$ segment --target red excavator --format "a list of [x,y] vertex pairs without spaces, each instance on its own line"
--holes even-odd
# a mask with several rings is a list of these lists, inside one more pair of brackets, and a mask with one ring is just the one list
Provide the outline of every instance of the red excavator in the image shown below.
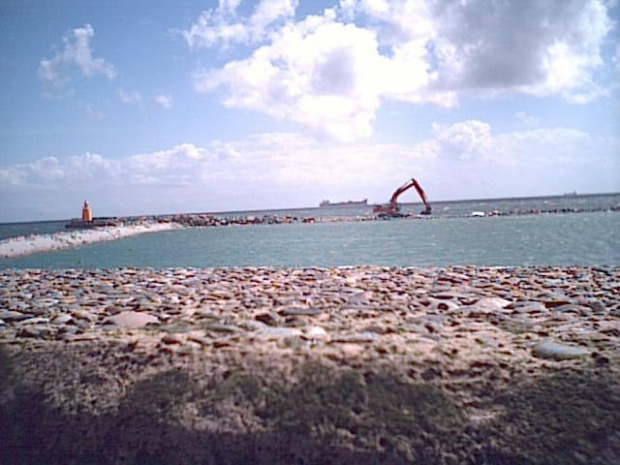
[[432,210],[431,206],[424,191],[417,181],[413,177],[412,179],[397,189],[393,194],[390,200],[389,204],[381,205],[373,205],[373,213],[377,213],[379,217],[388,218],[401,217],[406,215],[401,213],[398,201],[399,196],[412,187],[416,189],[426,208],[419,214],[424,215],[430,215]]

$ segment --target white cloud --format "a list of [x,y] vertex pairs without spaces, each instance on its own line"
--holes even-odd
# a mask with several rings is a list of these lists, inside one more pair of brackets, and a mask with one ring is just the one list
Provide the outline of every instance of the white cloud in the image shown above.
[[503,161],[507,159],[534,161],[548,163],[562,162],[571,159],[576,161],[586,158],[583,154],[589,152],[583,148],[585,143],[594,143],[590,138],[589,134],[579,130],[566,128],[540,128],[524,131],[502,134],[494,137],[488,157],[498,161]]
[[23,164],[17,164],[2,170],[2,179],[12,185],[20,186],[23,185],[37,185],[56,184],[63,181],[65,176],[60,162],[58,158],[53,156],[48,156],[36,160],[32,162]]
[[126,179],[130,184],[147,185],[187,185],[194,181],[201,170],[202,161],[207,160],[206,150],[197,147],[192,144],[181,144],[170,149],[156,152],[131,156],[124,163]]
[[616,71],[620,76],[620,44],[616,45],[615,54],[613,58],[613,62],[615,63],[616,67]]
[[110,79],[114,79],[116,75],[114,66],[102,58],[93,58],[90,42],[94,36],[94,30],[90,24],[86,24],[83,28],[77,28],[73,30],[71,34],[63,38],[64,47],[62,51],[57,51],[55,55],[50,59],[44,59],[40,61],[38,72],[40,79],[45,83],[50,84],[56,87],[61,87],[70,80],[73,69],[77,68],[82,77],[90,77],[96,75],[102,75]]
[[356,4],[357,0],[339,0],[339,9],[340,13],[344,20],[349,21],[353,20],[355,13]]
[[123,103],[128,104],[141,104],[142,102],[142,96],[139,92],[133,91],[127,92],[121,89],[118,92],[119,97]]
[[160,94],[158,95],[157,95],[153,98],[153,102],[158,106],[165,109],[169,109],[173,107],[174,101],[172,95],[168,94]]
[[[127,92],[121,89],[118,93],[120,99],[124,104],[133,105],[141,105],[145,99],[141,93],[135,91]],[[169,109],[173,107],[174,103],[174,97],[170,94],[154,94],[150,99],[151,102],[157,106],[164,109]]]
[[[543,96],[558,94],[570,99],[586,101],[599,95],[600,91],[593,80],[593,72],[602,65],[601,48],[603,41],[611,29],[611,22],[606,7],[596,0],[522,0],[518,2],[488,2],[476,1],[464,2],[442,1],[430,3],[427,11],[415,11],[411,19],[430,17],[430,26],[423,27],[423,37],[434,50],[439,78],[438,87],[455,90],[515,91]],[[412,24],[405,12],[399,15],[399,23]],[[394,2],[408,5],[413,2]],[[412,37],[419,40],[419,33]]]
[[257,6],[249,20],[249,24],[253,36],[260,37],[267,28],[280,20],[294,17],[296,9],[298,5],[298,0],[262,0]]
[[240,24],[231,24],[232,14],[220,6],[218,9],[203,12],[196,23],[192,25],[190,29],[182,33],[190,47],[211,47],[219,43],[225,45],[236,42],[242,42],[247,40],[247,32],[244,25]]
[[523,111],[520,111],[515,113],[515,118],[522,124],[528,126],[536,126],[540,124],[540,119],[530,115]]
[[432,177],[438,162],[462,171],[481,163],[491,172],[494,166],[514,165],[540,167],[557,163],[582,162],[584,153],[590,153],[597,142],[581,131],[562,128],[547,128],[499,134],[494,134],[491,125],[481,121],[471,120],[448,125],[434,125],[432,137],[414,145],[384,144],[345,145],[321,142],[297,134],[287,133],[263,134],[239,141],[213,141],[205,148],[189,143],[179,144],[169,149],[113,159],[97,154],[86,154],[64,158],[45,157],[30,163],[0,167],[0,178],[9,185],[54,185],[60,188],[82,188],[89,185],[104,185],[199,186],[207,181],[218,186],[234,187],[238,183],[262,189],[269,185],[303,188],[314,185],[357,190],[362,186],[390,185],[398,178],[422,174],[427,177]]
[[219,0],[218,3],[219,4],[219,8],[225,11],[228,11],[234,14],[236,10],[241,2],[241,0]]
[[102,183],[106,184],[120,181],[122,167],[120,162],[106,158],[97,154],[86,153],[82,155],[63,158],[52,156],[44,157],[28,163],[10,166],[0,170],[0,174],[7,185],[38,187],[52,187],[60,189],[75,187],[83,188],[85,185]]
[[[229,93],[224,102],[225,106],[251,108],[278,118],[287,118],[297,122],[316,132],[328,135],[338,140],[349,141],[370,135],[375,114],[380,105],[379,96],[382,90],[380,86],[388,80],[387,75],[394,76],[388,61],[379,54],[375,35],[372,31],[336,22],[333,13],[322,16],[313,16],[298,24],[290,24],[274,34],[271,45],[257,49],[251,57],[245,60],[231,62],[221,69],[196,74],[195,88],[201,92],[211,91],[221,86],[228,89]],[[391,81],[396,85],[400,82],[395,78]]]
[[96,120],[103,120],[107,118],[107,115],[103,112],[97,109],[97,108],[93,103],[89,102],[79,102],[78,106],[82,112],[87,115],[87,116]]
[[522,0],[515,2],[454,1],[450,0],[428,1],[406,1],[362,0],[357,2],[354,8],[357,14],[374,20],[382,44],[389,45],[395,49],[413,43],[427,47],[432,53],[427,56],[439,78],[433,88],[451,91],[510,91],[523,92],[541,96],[559,94],[572,101],[587,102],[603,93],[593,80],[593,72],[603,65],[601,47],[612,26],[607,6],[596,0]]
[[116,160],[106,158],[98,154],[92,154],[88,152],[82,155],[69,157],[62,167],[63,174],[70,179],[72,183],[79,185],[86,183],[97,183],[101,182],[117,184],[121,181],[122,169],[121,163]]
[[491,126],[488,123],[473,120],[465,122],[457,123],[449,126],[433,125],[435,139],[439,145],[439,149],[442,155],[452,158],[458,158],[464,160],[479,156],[485,156],[488,152],[492,144]]
[[[262,134],[238,141],[214,141],[203,147],[190,143],[179,144],[168,149],[116,158],[90,153],[68,157],[45,157],[28,163],[0,167],[0,189],[4,193],[18,192],[6,198],[21,198],[22,194],[41,198],[41,189],[46,191],[45,199],[77,199],[78,204],[85,197],[93,200],[98,196],[97,209],[111,214],[160,213],[179,211],[208,211],[316,205],[322,199],[368,199],[372,202],[387,201],[394,188],[412,176],[423,184],[432,202],[436,199],[561,193],[576,190],[580,192],[617,191],[620,187],[616,173],[620,168],[617,156],[620,140],[598,140],[581,131],[567,128],[546,128],[497,134],[487,122],[471,120],[448,125],[435,125],[430,138],[414,145],[392,144],[342,144],[326,142],[291,133]],[[101,207],[111,197],[116,199],[114,209]],[[416,200],[412,194],[403,201]]]
[[519,165],[524,166],[528,165],[545,166],[556,163],[563,163],[569,160],[575,162],[580,160],[584,154],[588,152],[583,145],[588,143],[593,144],[588,134],[579,130],[563,128],[542,128],[494,135],[490,124],[475,120],[471,120],[450,125],[433,125],[434,135],[433,139],[424,142],[435,150],[435,157],[439,159],[468,161],[472,163],[479,161],[486,163],[515,166]]
[[262,0],[256,6],[252,15],[248,18],[238,18],[236,12],[240,1],[220,1],[218,7],[203,11],[197,21],[187,30],[181,32],[190,47],[212,47],[220,44],[226,47],[234,43],[245,43],[259,41],[269,34],[270,30],[284,20],[294,17],[299,0]]
[[587,103],[606,94],[607,90],[595,81],[596,72],[603,66],[601,47],[612,26],[608,13],[609,5],[596,0],[522,0],[518,2],[500,2],[437,0],[340,0],[337,7],[299,21],[294,18],[296,1],[262,1],[248,18],[237,16],[236,4],[227,8],[223,5],[203,13],[196,24],[184,33],[190,47],[225,45],[241,42],[254,48],[246,58],[228,62],[222,68],[203,70],[195,74],[195,89],[200,92],[225,91],[224,106],[252,109],[279,118],[286,118],[337,140],[349,141],[370,136],[377,111],[385,100],[398,100],[413,103],[429,102],[448,107],[455,105],[462,93],[474,91],[496,96],[508,93],[523,93],[541,97],[558,95],[573,103]]

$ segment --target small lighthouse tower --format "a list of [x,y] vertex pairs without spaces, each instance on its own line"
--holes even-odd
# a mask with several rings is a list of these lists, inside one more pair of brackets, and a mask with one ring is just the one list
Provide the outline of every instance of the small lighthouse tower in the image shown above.
[[84,205],[82,211],[82,221],[85,222],[92,222],[93,220],[93,213],[88,201],[84,201]]

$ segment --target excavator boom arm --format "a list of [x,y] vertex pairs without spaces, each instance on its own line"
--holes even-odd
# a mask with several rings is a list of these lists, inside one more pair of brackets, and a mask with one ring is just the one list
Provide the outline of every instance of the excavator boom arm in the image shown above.
[[426,195],[424,191],[417,181],[414,180],[414,186],[417,192],[429,213],[430,213],[431,207]]
[[393,194],[388,205],[384,207],[379,207],[376,209],[379,213],[383,212],[389,215],[397,215],[399,208],[398,203],[398,199],[401,195],[412,187],[415,188],[426,208],[422,212],[422,214],[427,215],[431,213],[431,206],[424,191],[418,182],[413,178],[398,188]]
[[413,177],[412,179],[396,190],[392,196],[389,204],[396,205],[398,200],[401,195],[412,187],[414,187],[421,199],[425,206],[427,210],[430,210],[430,204],[424,191],[418,182]]

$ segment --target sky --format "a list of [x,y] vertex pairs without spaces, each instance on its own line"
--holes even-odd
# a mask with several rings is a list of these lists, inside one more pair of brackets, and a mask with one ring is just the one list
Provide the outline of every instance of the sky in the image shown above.
[[[146,0],[0,0],[0,222],[55,220],[79,216],[83,200],[90,200],[95,216],[235,211],[318,206],[321,199],[386,202],[397,187],[414,176],[424,188],[430,201],[613,192],[620,192],[620,7],[617,0],[299,0],[150,1]],[[400,201],[418,201],[411,190]]]

